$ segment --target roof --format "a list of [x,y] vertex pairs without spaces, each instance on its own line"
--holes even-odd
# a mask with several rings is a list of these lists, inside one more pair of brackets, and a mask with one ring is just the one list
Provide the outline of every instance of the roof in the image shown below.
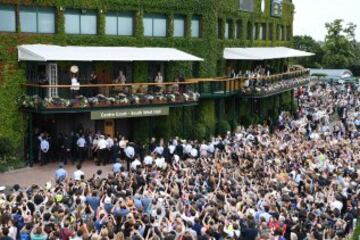
[[284,47],[258,47],[256,48],[225,48],[224,53],[224,59],[231,60],[262,60],[277,59],[288,58],[307,57],[315,55],[312,53]]
[[39,61],[43,62],[50,61],[129,61],[127,62],[134,61],[203,61],[203,59],[174,48],[166,48],[146,47],[142,48],[132,47],[102,47],[80,46],[66,46],[48,45],[37,44],[33,45],[24,45],[18,46],[18,61]]
[[341,78],[352,77],[353,75],[351,71],[347,69],[310,69],[310,75],[319,74],[323,74],[327,76],[324,78]]

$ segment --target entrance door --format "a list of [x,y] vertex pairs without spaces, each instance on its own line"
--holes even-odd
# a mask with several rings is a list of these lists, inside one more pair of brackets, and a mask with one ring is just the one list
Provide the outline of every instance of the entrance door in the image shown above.
[[114,119],[108,119],[110,120],[105,120],[104,123],[104,131],[105,135],[108,135],[112,137],[112,138],[114,137],[115,127],[115,123]]

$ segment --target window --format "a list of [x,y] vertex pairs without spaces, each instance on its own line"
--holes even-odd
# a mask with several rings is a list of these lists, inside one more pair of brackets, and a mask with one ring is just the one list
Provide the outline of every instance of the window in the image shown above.
[[191,36],[194,38],[199,38],[200,36],[200,17],[196,16],[194,16],[191,21]]
[[247,40],[252,40],[253,34],[253,24],[250,22],[248,22],[247,25]]
[[252,35],[253,33],[252,39],[255,40],[257,39],[257,24],[254,24],[253,26]]
[[267,30],[266,25],[267,24],[263,23],[259,25],[259,40],[266,40]]
[[25,7],[21,7],[20,10],[20,24],[21,32],[38,33],[55,33],[55,10],[50,8],[41,8]]
[[111,35],[132,36],[134,27],[133,14],[131,13],[111,13],[107,15],[106,16],[105,33],[109,35]]
[[266,9],[266,4],[265,0],[261,0],[261,12],[264,13]]
[[272,0],[271,5],[271,16],[280,17],[282,16],[282,0]]
[[95,11],[79,10],[67,10],[65,13],[65,32],[69,34],[91,34],[93,35],[97,33],[97,15]]
[[166,16],[162,15],[152,14],[145,14],[143,19],[144,31],[144,36],[162,37],[166,37],[167,27],[167,20]]
[[224,38],[227,39],[229,39],[229,30],[230,26],[228,21],[226,21],[225,26],[225,34]]
[[177,16],[174,17],[174,37],[184,37],[185,35],[185,18],[182,16],[177,15]]
[[238,20],[235,25],[235,31],[236,37],[237,39],[241,39],[242,35],[241,37],[242,25],[242,24],[241,20]]
[[15,11],[15,7],[11,6],[0,5],[0,31],[7,32],[15,32],[16,30],[16,22]]
[[246,11],[253,12],[254,8],[254,0],[239,0],[240,9]]

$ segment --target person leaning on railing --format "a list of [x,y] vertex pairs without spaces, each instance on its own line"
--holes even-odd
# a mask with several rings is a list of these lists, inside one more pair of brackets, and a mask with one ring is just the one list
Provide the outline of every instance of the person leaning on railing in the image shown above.
[[116,93],[120,93],[125,91],[126,89],[126,87],[124,86],[120,86],[126,84],[127,80],[125,74],[120,70],[118,75],[113,81],[114,84],[122,84],[119,86],[115,86],[114,88],[114,92]]
[[78,96],[80,89],[80,84],[75,74],[74,74],[71,79],[71,85],[70,89],[71,91],[71,96],[72,98],[76,98]]

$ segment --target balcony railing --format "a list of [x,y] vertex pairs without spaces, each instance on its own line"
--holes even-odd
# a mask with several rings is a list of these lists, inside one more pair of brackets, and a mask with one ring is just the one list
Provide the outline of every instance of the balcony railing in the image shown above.
[[198,102],[198,98],[209,98],[224,97],[234,95],[239,95],[243,97],[255,98],[266,97],[298,87],[310,83],[309,71],[305,70],[301,70],[268,76],[251,77],[226,78],[189,79],[185,82],[147,83],[119,84],[91,84],[81,85],[79,91],[71,91],[72,85],[54,85],[24,84],[27,94],[19,99],[19,103],[23,108],[42,109],[90,108],[107,107],[158,105],[177,105],[194,103]]
[[138,106],[153,105],[174,105],[196,103],[200,95],[196,92],[197,84],[188,82],[183,83],[175,82],[168,82],[166,83],[144,83],[122,84],[88,84],[79,86],[79,90],[70,85],[51,85],[29,84],[24,84],[27,94],[18,100],[20,105],[25,108],[30,108],[39,110],[44,109],[90,108]]
[[201,98],[207,98],[220,97],[239,94],[248,97],[264,97],[269,96],[277,92],[283,92],[288,90],[294,88],[308,84],[310,82],[308,70],[299,70],[280,74],[276,74],[268,76],[249,77],[229,78],[190,79],[189,82],[198,83],[198,91]]

